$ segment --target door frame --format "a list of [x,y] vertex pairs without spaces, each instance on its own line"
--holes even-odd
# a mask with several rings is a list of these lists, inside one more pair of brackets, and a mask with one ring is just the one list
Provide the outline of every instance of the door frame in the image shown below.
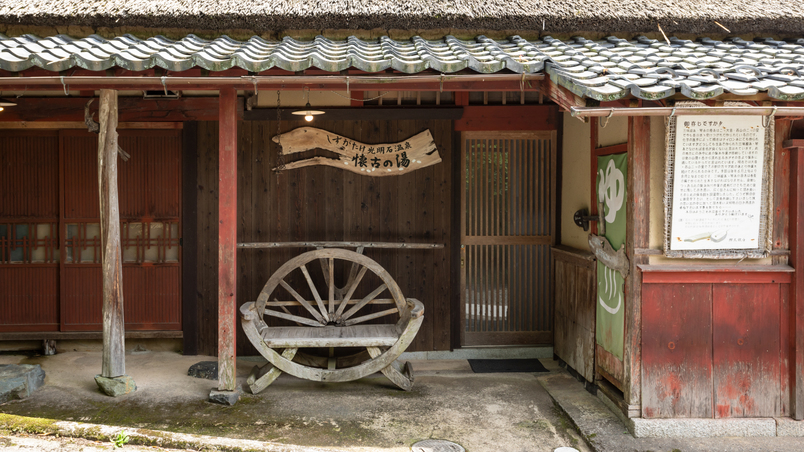
[[[550,217],[547,221],[551,231],[547,242],[541,243],[536,235],[534,243],[516,243],[520,244],[541,244],[552,246],[557,242],[559,228],[557,218],[560,210],[557,206],[559,181],[558,166],[558,154],[559,136],[557,130],[535,131],[464,131],[459,134],[461,152],[460,165],[455,174],[458,176],[456,185],[460,191],[460,232],[458,241],[459,257],[458,271],[460,278],[458,299],[459,303],[458,329],[460,333],[459,345],[463,347],[486,345],[531,345],[552,344],[554,329],[551,317],[550,322],[550,331],[522,332],[517,333],[505,332],[486,333],[485,341],[466,336],[466,296],[467,278],[465,269],[467,237],[466,219],[467,207],[465,175],[467,148],[467,141],[471,139],[529,139],[550,140],[550,160],[548,172],[552,175],[548,188],[551,192],[549,199],[551,204]],[[550,256],[545,260],[549,266],[548,285],[552,290],[554,270]]]

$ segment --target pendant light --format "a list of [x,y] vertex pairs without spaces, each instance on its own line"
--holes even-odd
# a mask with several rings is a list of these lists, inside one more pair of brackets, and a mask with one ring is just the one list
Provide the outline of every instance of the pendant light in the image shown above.
[[306,94],[307,100],[305,107],[301,110],[293,111],[292,114],[302,116],[303,114],[305,121],[310,122],[314,120],[314,116],[323,114],[326,112],[317,110],[313,110],[309,101],[309,88],[305,87]]
[[8,99],[2,98],[0,98],[0,111],[3,111],[5,107],[12,107],[18,105],[13,101]]

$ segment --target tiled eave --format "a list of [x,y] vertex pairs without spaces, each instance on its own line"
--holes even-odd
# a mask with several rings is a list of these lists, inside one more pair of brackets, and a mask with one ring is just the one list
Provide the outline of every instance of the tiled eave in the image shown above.
[[142,40],[128,34],[108,40],[94,35],[79,40],[63,35],[41,38],[30,35],[11,38],[0,34],[0,70],[16,73],[38,68],[57,74],[72,70],[104,71],[117,68],[138,72],[159,68],[170,73],[199,69],[215,72],[238,69],[257,74],[276,69],[298,73],[312,68],[335,74],[352,68],[369,74],[391,70],[404,74],[439,73],[444,74],[474,73],[479,74],[548,74],[554,83],[581,97],[602,101],[611,101],[631,97],[647,100],[657,100],[679,96],[701,100],[727,95],[732,98],[760,96],[782,101],[804,100],[804,39],[781,41],[770,39],[747,41],[737,38],[720,41],[703,38],[693,41],[670,38],[669,42],[641,37],[631,40],[612,37],[602,40],[589,40],[579,37],[564,41],[548,37],[530,41],[515,35],[505,40],[493,40],[482,35],[468,41],[449,36],[439,40],[427,40],[417,37],[407,40],[395,40],[385,37],[369,41],[351,37],[341,42],[319,37],[312,41],[302,41],[286,38],[281,41],[268,41],[256,36],[246,41],[237,41],[224,36],[209,41],[190,34],[177,42],[158,36]]
[[543,51],[551,56],[544,69],[553,81],[579,96],[600,101],[612,101],[632,96],[644,100],[658,100],[680,95],[690,99],[705,100],[728,94],[732,97],[750,97],[764,94],[769,98],[784,101],[804,100],[804,38],[791,42],[767,39],[760,42],[735,39],[727,42],[704,39],[692,41],[670,38],[670,42],[641,38],[631,41],[611,37],[601,41],[593,41],[577,38],[566,42],[548,38],[544,39],[552,48]]

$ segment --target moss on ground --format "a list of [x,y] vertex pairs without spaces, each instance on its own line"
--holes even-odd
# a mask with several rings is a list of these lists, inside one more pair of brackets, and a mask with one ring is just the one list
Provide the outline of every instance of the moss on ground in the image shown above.
[[[555,426],[558,433],[569,441],[572,447],[577,448],[579,441],[578,436],[581,434],[572,421],[558,405],[554,403],[553,410],[560,424]],[[590,441],[587,437],[587,442],[591,442]]]
[[0,432],[17,433],[42,434],[47,433],[55,433],[57,429],[54,424],[55,420],[48,419],[19,416],[0,413]]

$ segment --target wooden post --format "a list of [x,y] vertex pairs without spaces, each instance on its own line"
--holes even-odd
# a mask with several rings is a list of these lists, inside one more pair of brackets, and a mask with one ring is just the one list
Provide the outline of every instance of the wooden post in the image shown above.
[[117,90],[101,90],[100,98],[98,156],[98,173],[99,181],[103,292],[103,340],[102,377],[115,378],[125,375],[125,350],[124,339],[125,335],[123,301],[122,260],[117,175],[118,136],[116,131],[118,119],[117,104]]
[[648,256],[635,254],[635,249],[648,247],[649,239],[650,197],[650,117],[629,117],[628,126],[628,172],[627,195],[627,229],[626,252],[630,259],[630,274],[626,281],[626,305],[624,349],[624,400],[628,407],[627,417],[639,417],[641,412],[641,338],[642,274],[637,265],[648,263]]
[[234,89],[228,88],[220,91],[219,108],[219,237],[218,268],[218,391],[234,391],[236,387],[235,361],[236,355],[235,345],[236,331],[236,288],[237,208],[237,113],[236,106],[237,94]]
[[784,149],[790,152],[790,234],[789,238],[790,252],[789,263],[795,270],[790,288],[790,337],[792,352],[790,358],[790,404],[792,417],[797,420],[804,420],[804,222],[800,221],[800,217],[804,209],[804,154],[804,140],[789,140],[784,143]]

